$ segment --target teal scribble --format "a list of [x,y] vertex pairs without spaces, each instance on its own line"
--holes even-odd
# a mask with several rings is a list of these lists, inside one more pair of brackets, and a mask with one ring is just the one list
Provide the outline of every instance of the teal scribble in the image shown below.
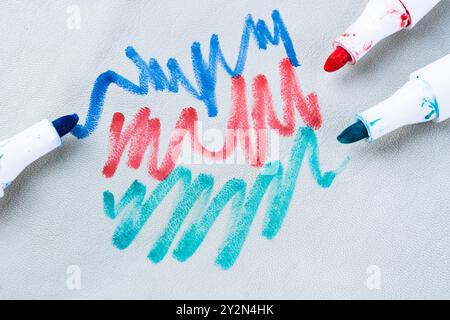
[[426,106],[432,110],[425,116],[426,121],[427,120],[429,120],[432,116],[436,114],[436,117],[439,117],[439,109],[438,104],[436,98],[431,98],[433,99],[428,98],[424,98],[422,99],[421,108],[422,108]]
[[247,194],[247,184],[243,179],[231,178],[210,201],[214,184],[214,176],[201,173],[192,183],[192,174],[189,169],[182,167],[175,168],[172,173],[153,190],[145,202],[146,187],[138,181],[133,182],[120,201],[116,205],[114,195],[109,191],[104,191],[104,209],[107,216],[113,219],[123,212],[123,217],[117,227],[113,236],[113,244],[119,249],[126,249],[132,242],[153,212],[178,182],[182,184],[184,191],[164,230],[149,252],[148,257],[154,263],[160,262],[166,255],[187,216],[198,201],[209,204],[195,213],[191,221],[182,235],[173,252],[173,256],[181,262],[186,261],[196,252],[219,215],[227,204],[231,203],[231,220],[224,240],[218,251],[216,263],[221,269],[228,269],[235,263],[242,249],[255,216],[266,192],[270,188],[268,195],[268,206],[261,235],[270,240],[279,232],[293,196],[299,173],[307,151],[310,151],[309,166],[315,180],[320,187],[328,189],[337,175],[342,172],[349,160],[348,157],[336,171],[321,172],[319,161],[317,138],[315,133],[310,127],[302,127],[297,132],[285,174],[281,161],[266,164]]
[[369,126],[374,126],[375,124],[381,120],[383,119],[381,118],[379,118],[369,123],[371,125]]

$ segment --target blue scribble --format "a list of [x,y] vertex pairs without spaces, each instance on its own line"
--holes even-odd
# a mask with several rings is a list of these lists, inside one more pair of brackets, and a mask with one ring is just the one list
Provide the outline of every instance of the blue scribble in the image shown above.
[[258,20],[256,24],[251,14],[246,18],[239,51],[235,65],[232,68],[225,58],[221,48],[218,35],[214,34],[210,37],[209,59],[205,61],[199,42],[194,42],[191,47],[191,54],[193,71],[195,78],[196,86],[188,79],[176,59],[172,58],[168,59],[167,64],[169,75],[165,74],[158,60],[152,58],[147,64],[132,46],[125,49],[126,56],[135,64],[139,71],[139,85],[110,70],[102,73],[95,81],[91,95],[89,108],[85,124],[79,125],[72,131],[73,135],[80,139],[87,137],[95,131],[100,121],[107,91],[110,85],[114,84],[132,94],[139,95],[147,95],[149,91],[149,82],[155,91],[168,91],[172,93],[177,93],[181,87],[196,99],[204,103],[209,117],[215,117],[218,113],[216,98],[216,90],[217,68],[219,64],[225,72],[232,77],[240,76],[244,70],[251,36],[253,35],[259,49],[266,50],[269,44],[277,46],[282,42],[288,58],[295,67],[300,66],[289,34],[279,12],[275,9],[272,13],[272,19],[274,24],[273,35],[264,20]]

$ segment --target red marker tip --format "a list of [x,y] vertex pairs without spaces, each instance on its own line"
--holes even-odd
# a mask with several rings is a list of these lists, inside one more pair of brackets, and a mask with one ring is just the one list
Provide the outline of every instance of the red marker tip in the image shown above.
[[352,59],[350,55],[345,49],[341,47],[337,47],[334,52],[330,55],[326,62],[324,66],[324,70],[328,72],[332,72],[336,71],[340,69],[346,64],[352,60]]

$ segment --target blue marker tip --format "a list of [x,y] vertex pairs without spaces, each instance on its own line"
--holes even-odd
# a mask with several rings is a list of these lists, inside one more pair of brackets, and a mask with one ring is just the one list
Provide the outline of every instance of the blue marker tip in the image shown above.
[[343,144],[348,144],[356,142],[369,137],[367,129],[364,124],[364,123],[358,120],[358,121],[344,130],[337,138],[338,141]]
[[70,115],[64,116],[53,121],[52,123],[61,138],[73,130],[77,124],[79,120],[79,118],[77,114],[74,114]]

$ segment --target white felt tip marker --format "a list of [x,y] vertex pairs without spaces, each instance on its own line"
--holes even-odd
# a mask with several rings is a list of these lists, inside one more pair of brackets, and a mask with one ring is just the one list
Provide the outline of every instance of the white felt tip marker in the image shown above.
[[406,125],[430,121],[441,122],[450,118],[450,54],[411,74],[409,81],[392,96],[384,101],[365,111],[356,115],[357,122],[345,130],[338,136],[338,140],[342,143],[352,143],[365,138],[370,142],[375,140],[397,129]]
[[30,164],[58,147],[62,144],[61,138],[70,132],[77,125],[79,118],[74,114],[62,117],[52,122],[48,120],[43,120],[31,127],[13,137],[0,142],[0,198],[4,196],[4,191],[21,172]]
[[370,0],[360,17],[343,33],[332,43],[335,50],[329,57],[324,66],[325,71],[329,72],[333,72],[340,69],[346,64],[355,64],[372,48],[381,40],[401,30],[413,28],[427,13],[433,9],[440,0]]

